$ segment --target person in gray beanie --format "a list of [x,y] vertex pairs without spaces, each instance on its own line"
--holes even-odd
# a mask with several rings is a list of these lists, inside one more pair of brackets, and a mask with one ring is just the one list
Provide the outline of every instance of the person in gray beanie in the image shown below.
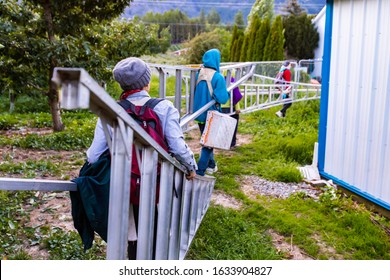
[[[195,179],[197,166],[193,153],[185,142],[182,130],[179,123],[180,116],[178,111],[169,100],[163,100],[156,105],[153,110],[159,119],[168,148],[169,153],[179,161],[187,171],[186,179],[190,180]],[[133,57],[129,57],[118,62],[113,71],[113,75],[115,79],[119,84],[123,90],[120,99],[125,99],[137,106],[142,106],[151,98],[149,94],[151,75],[151,71],[149,67],[145,62],[138,58]],[[87,160],[91,163],[96,162],[103,153],[108,149],[108,145],[100,118],[99,117],[96,127],[93,141],[87,152]],[[130,260],[136,257],[137,240],[129,229],[128,256]],[[135,218],[139,206],[133,204],[132,210]],[[112,137],[112,129],[109,127],[110,136]]]
[[125,59],[124,59],[117,63],[113,70],[113,75],[115,79],[119,84],[124,91],[136,90],[141,89],[150,84],[151,76],[151,71],[149,67],[145,62],[138,58],[134,57],[130,57]]

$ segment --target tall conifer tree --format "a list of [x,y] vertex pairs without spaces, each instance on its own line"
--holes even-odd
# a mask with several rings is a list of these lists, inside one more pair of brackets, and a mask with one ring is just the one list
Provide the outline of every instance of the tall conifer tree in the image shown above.
[[283,24],[281,16],[277,16],[272,24],[270,32],[267,38],[263,56],[263,61],[271,61],[284,60],[284,43]]
[[255,50],[257,47],[255,44],[257,32],[260,28],[261,21],[258,15],[254,15],[251,24],[249,31],[248,35],[247,33],[248,39],[248,45],[246,57],[246,61],[254,61],[254,56]]
[[261,23],[259,30],[257,31],[255,43],[256,48],[255,49],[254,55],[253,57],[254,61],[262,61],[263,59],[263,55],[266,42],[268,35],[270,31],[270,20],[266,17]]

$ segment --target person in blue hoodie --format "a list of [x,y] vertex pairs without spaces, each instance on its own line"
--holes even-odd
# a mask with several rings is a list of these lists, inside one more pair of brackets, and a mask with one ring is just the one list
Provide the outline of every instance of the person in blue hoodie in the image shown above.
[[[194,112],[195,112],[214,99],[217,102],[194,120],[199,124],[200,133],[202,134],[204,129],[208,110],[216,110],[221,112],[221,104],[225,104],[230,98],[229,93],[227,90],[225,78],[220,72],[220,65],[221,55],[219,49],[209,49],[203,56],[202,60],[203,64],[196,76],[196,85],[194,95]],[[202,146],[201,153],[198,162],[198,168],[196,172],[199,175],[204,176],[206,172],[212,174],[218,170],[216,163],[214,159],[213,148]]]

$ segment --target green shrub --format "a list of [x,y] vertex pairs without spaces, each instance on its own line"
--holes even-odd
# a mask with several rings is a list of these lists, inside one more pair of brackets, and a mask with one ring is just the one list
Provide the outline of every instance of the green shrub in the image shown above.
[[[14,114],[36,113],[37,112],[50,112],[46,96],[42,94],[43,95],[39,95],[27,96],[25,95],[17,96],[15,101]],[[10,101],[8,95],[0,95],[0,112],[9,112],[10,106]]]

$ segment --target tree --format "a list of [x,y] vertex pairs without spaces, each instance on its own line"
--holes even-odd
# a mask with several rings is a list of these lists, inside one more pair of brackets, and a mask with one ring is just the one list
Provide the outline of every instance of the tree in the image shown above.
[[254,15],[251,22],[251,26],[249,27],[249,31],[247,35],[248,37],[248,45],[246,51],[247,51],[246,56],[246,61],[254,61],[254,54],[257,48],[257,47],[255,44],[257,32],[260,28],[261,22],[260,18],[256,15]]
[[[0,94],[8,93],[10,98],[10,113],[14,108],[14,103],[16,96],[22,93],[23,89],[27,89],[32,96],[37,92],[37,90],[47,83],[44,75],[37,76],[37,71],[42,65],[42,60],[35,59],[36,54],[39,53],[40,49],[49,47],[47,42],[38,42],[34,36],[34,31],[38,26],[37,20],[29,22],[29,20],[35,17],[22,1],[19,5],[17,1],[0,2],[0,55]],[[28,72],[36,77],[35,81],[26,80]]]
[[282,10],[288,14],[297,16],[305,12],[305,10],[299,5],[298,0],[288,0],[287,4],[286,5]]
[[190,49],[188,55],[188,63],[193,64],[201,64],[203,55],[206,51],[210,49],[215,48],[219,49],[221,53],[221,61],[229,61],[229,41],[231,36],[229,32],[223,29],[217,28],[211,32],[203,33],[198,35],[191,40],[188,44]]
[[[12,26],[13,36],[12,40],[4,37],[1,33],[1,37],[5,42],[5,49],[9,49],[10,45],[15,45],[16,49],[15,52],[26,52],[32,57],[25,60],[24,55],[20,59],[16,59],[14,62],[26,65],[23,77],[28,77],[28,68],[34,68],[39,77],[38,81],[42,86],[42,75],[46,75],[46,84],[49,85],[46,92],[53,120],[53,128],[56,132],[65,129],[62,122],[56,87],[51,82],[51,78],[55,67],[63,65],[63,62],[67,60],[66,57],[71,55],[64,44],[78,41],[76,37],[82,34],[89,27],[109,20],[118,16],[130,2],[132,0],[108,1],[95,1],[91,0],[77,1],[41,0],[26,0],[12,1],[2,4],[2,10],[8,10],[6,19],[2,19],[5,25]],[[24,19],[19,18],[18,21],[12,21],[12,17],[16,17],[19,11],[24,14]],[[88,43],[84,42],[83,44],[79,45],[83,51],[88,51]],[[6,51],[5,56],[16,57],[11,51]],[[18,11],[13,11],[14,7]],[[13,76],[11,72],[9,76]]]
[[207,20],[210,25],[214,25],[215,26],[219,24],[221,20],[219,13],[213,8],[214,9],[211,9],[207,16]]
[[[172,40],[171,43],[180,43],[188,39],[188,37],[192,38],[200,30],[196,30],[196,22],[199,22],[199,19],[195,21],[191,21],[187,15],[179,10],[174,10],[172,9],[162,14],[160,13],[147,12],[142,18],[142,21],[146,23],[154,23],[159,24],[159,36],[161,36],[161,32],[166,28],[169,28]],[[194,31],[191,27],[195,27]]]
[[244,42],[244,34],[243,30],[239,29],[238,30],[238,37],[234,42],[234,55],[231,60],[233,62],[238,62],[240,61],[241,53],[242,46]]
[[319,35],[315,27],[305,12],[297,16],[295,15],[291,15],[284,19],[285,37],[286,40],[285,45],[286,51],[288,56],[299,60],[302,59],[308,59],[314,57],[314,50],[318,47]]
[[239,11],[235,14],[234,21],[234,25],[236,25],[239,29],[243,29],[245,26],[245,22],[244,20],[242,11],[241,10]]
[[247,50],[249,43],[249,39],[247,35],[248,34],[244,34],[243,41],[241,47],[239,61],[241,62],[245,62],[246,60],[247,54]]
[[241,48],[244,38],[244,33],[242,29],[240,29],[236,24],[233,28],[233,31],[230,43],[230,52],[229,61],[232,62],[236,62],[240,61]]
[[230,45],[230,52],[229,61],[233,62],[237,62],[240,61],[241,46],[243,42],[244,34],[243,32],[245,25],[242,12],[240,10],[235,16],[233,30]]
[[236,50],[236,45],[234,43],[237,41],[238,37],[238,29],[237,25],[234,25],[231,39],[230,46],[230,54],[229,61],[235,61],[233,60]]
[[138,21],[130,21],[110,20],[119,14],[123,6],[128,5],[126,1],[119,1],[99,3],[95,1],[68,1],[64,2],[56,1],[7,1],[6,5],[0,5],[1,12],[0,25],[5,32],[0,32],[0,44],[4,46],[0,51],[0,55],[6,70],[1,72],[0,85],[7,85],[6,91],[12,92],[29,93],[33,90],[46,93],[51,109],[54,131],[63,129],[56,89],[50,82],[54,67],[81,67],[86,69],[95,79],[108,81],[112,76],[111,70],[117,61],[128,56],[139,56],[148,52],[166,50],[169,44],[169,38],[158,37],[156,25],[145,25]]
[[314,49],[318,47],[319,35],[315,27],[312,23],[310,18],[299,5],[299,3],[295,0],[289,0],[285,9],[289,14],[288,16],[284,17],[283,23],[285,31],[285,47],[288,58],[289,57],[297,59],[305,59],[314,57]]
[[253,60],[256,61],[262,61],[263,59],[264,50],[267,38],[270,31],[270,20],[267,18],[261,22],[260,27],[257,32],[255,41],[254,45],[256,46],[254,50],[253,56]]
[[284,41],[283,28],[283,24],[281,16],[277,16],[274,21],[271,27],[270,32],[267,38],[264,50],[263,59],[263,61],[271,61],[284,60]]
[[202,8],[200,12],[199,19],[200,24],[205,25],[207,20],[206,19],[206,15],[204,9]]
[[274,15],[274,0],[256,0],[252,7],[252,8],[248,16],[248,29],[250,25],[251,27],[252,18],[253,20],[254,15],[257,15],[262,20],[267,18],[271,21],[273,19]]

